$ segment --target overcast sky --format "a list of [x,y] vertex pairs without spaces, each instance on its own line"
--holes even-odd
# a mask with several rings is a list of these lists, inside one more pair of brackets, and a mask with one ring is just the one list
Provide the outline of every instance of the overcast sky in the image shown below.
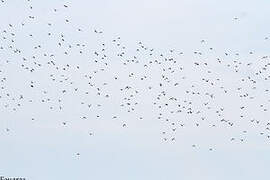
[[[26,103],[23,108],[15,113],[11,110],[4,108],[5,100],[0,101],[0,176],[13,177],[25,177],[30,180],[83,179],[103,180],[107,179],[118,180],[177,180],[181,179],[190,180],[240,180],[269,179],[268,173],[270,160],[269,151],[269,143],[257,136],[255,130],[249,134],[249,141],[241,145],[230,143],[228,139],[232,133],[234,135],[246,128],[244,121],[242,126],[233,130],[221,128],[212,131],[202,128],[199,132],[192,129],[185,130],[178,135],[176,143],[162,143],[160,133],[164,127],[154,117],[156,112],[148,107],[151,98],[144,94],[145,104],[140,107],[144,117],[144,121],[136,121],[135,117],[122,113],[123,120],[119,123],[107,118],[91,121],[73,120],[86,112],[75,105],[86,97],[71,97],[65,102],[67,109],[62,113],[52,113],[42,105],[31,106]],[[0,5],[0,32],[9,28],[9,24],[13,24],[17,41],[16,45],[30,55],[33,47],[46,42],[48,53],[54,49],[50,42],[45,37],[48,31],[65,34],[72,43],[80,42],[85,43],[93,50],[99,47],[101,42],[109,42],[119,36],[126,47],[130,47],[130,54],[139,41],[156,50],[162,52],[172,49],[185,52],[185,60],[193,59],[192,52],[198,50],[206,48],[202,47],[201,40],[205,39],[207,46],[215,48],[215,55],[205,55],[205,59],[224,56],[224,52],[233,53],[239,52],[243,62],[250,62],[249,52],[254,50],[256,58],[269,54],[270,41],[265,42],[264,38],[270,35],[270,1],[266,0],[154,0],[100,0],[96,1],[78,0],[63,1],[59,0],[33,0],[29,3],[25,0],[8,0]],[[40,99],[38,91],[29,91],[24,85],[31,80],[36,80],[41,92],[45,89],[52,93],[50,97],[58,96],[53,93],[54,89],[46,78],[51,72],[44,71],[35,75],[21,72],[17,62],[18,56],[5,53],[0,53],[0,66],[6,74],[9,80],[5,86],[10,93],[24,94],[34,99]],[[115,108],[117,98],[97,113],[110,117]],[[224,97],[217,100],[233,111],[228,116],[233,118],[238,110],[233,110],[237,105]],[[59,61],[66,61],[83,65],[82,60],[75,55],[68,57],[60,56]],[[231,73],[221,68],[217,75],[235,78]],[[80,82],[76,75],[72,74],[72,78],[77,84],[79,88],[85,88]],[[103,31],[102,37],[98,37],[93,33],[94,29]],[[27,35],[31,33],[35,34],[34,41],[29,41]],[[229,88],[234,88],[229,80],[223,83]],[[61,121],[68,121],[68,127],[62,128]],[[79,28],[83,30],[83,36],[74,32]],[[128,128],[121,128],[121,122],[128,123]],[[270,85],[258,82],[260,87],[270,87]],[[260,114],[252,115],[262,119],[268,118]],[[48,21],[53,24],[50,31],[47,26]],[[70,26],[64,23],[65,18],[70,20]],[[192,70],[186,72],[187,76],[194,74]],[[199,148],[195,149],[190,146],[197,143]],[[35,16],[36,20],[28,20],[31,15]],[[7,45],[4,40],[0,40],[0,45]],[[29,11],[29,4],[33,5],[33,11]],[[209,152],[208,147],[213,147],[215,151]],[[22,22],[25,23],[25,29],[20,28]],[[6,65],[6,60],[10,60],[12,65]],[[117,63],[111,68],[117,71]],[[263,96],[258,93],[258,98],[264,100]],[[94,136],[88,136],[89,131],[93,132]],[[35,117],[36,121],[30,121],[31,117]],[[55,7],[59,12],[52,12]],[[64,4],[68,5],[67,9],[63,8]],[[126,71],[119,70],[120,75]],[[114,92],[113,87],[107,91]],[[78,151],[81,157],[75,156]],[[244,70],[243,74],[251,73]],[[155,80],[155,74],[150,75]],[[7,134],[6,128],[11,129]],[[178,93],[172,90],[171,94]],[[128,78],[122,81],[127,82]],[[210,115],[210,119],[215,117]]]

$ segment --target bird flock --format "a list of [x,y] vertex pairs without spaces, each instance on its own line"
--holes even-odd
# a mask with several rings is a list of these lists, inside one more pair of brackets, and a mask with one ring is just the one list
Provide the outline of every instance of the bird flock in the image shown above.
[[[41,116],[29,113],[25,114],[25,118],[32,123],[41,123],[40,119],[44,118],[60,128],[72,127],[75,122],[84,126],[83,122],[100,121],[104,122],[103,127],[108,122],[113,123],[120,128],[128,129],[136,123],[153,123],[158,124],[159,138],[161,143],[176,143],[186,138],[178,135],[183,131],[199,131],[203,133],[218,128],[225,130],[228,134],[227,140],[232,143],[244,143],[249,140],[247,137],[249,133],[262,139],[268,144],[270,140],[270,122],[269,118],[270,92],[270,60],[268,55],[257,53],[255,49],[244,53],[231,50],[220,52],[205,39],[199,40],[201,47],[189,52],[184,52],[176,48],[161,50],[150,47],[142,41],[137,42],[133,47],[128,47],[126,41],[119,36],[107,38],[105,29],[91,28],[87,24],[79,25],[68,15],[69,5],[65,4],[50,9],[47,18],[35,14],[35,6],[28,0],[25,8],[28,13],[22,22],[6,24],[0,31],[0,112],[16,113],[21,112],[40,112]],[[8,123],[0,128],[7,133],[16,133]],[[98,136],[93,128],[89,127],[88,136]],[[191,147],[196,148],[199,144],[191,141]],[[263,44],[269,37],[261,37]],[[2,0],[1,6],[5,5],[8,1]],[[208,147],[209,151],[213,151],[216,147]],[[236,129],[238,133],[229,134]],[[232,21],[241,19],[234,17]]]

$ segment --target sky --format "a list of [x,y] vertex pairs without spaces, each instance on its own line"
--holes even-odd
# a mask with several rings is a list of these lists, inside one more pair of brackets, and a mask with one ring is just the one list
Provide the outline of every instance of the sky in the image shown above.
[[[78,105],[81,101],[86,101],[87,96],[76,96],[68,95],[65,100],[65,109],[61,112],[51,111],[46,105],[36,102],[46,96],[41,92],[46,89],[48,98],[56,99],[61,96],[57,90],[68,88],[68,84],[53,84],[48,79],[48,75],[56,72],[48,68],[38,70],[34,75],[21,70],[19,56],[5,51],[0,53],[0,70],[3,70],[8,80],[5,85],[5,89],[12,94],[21,94],[34,100],[35,105],[25,102],[22,108],[15,112],[3,106],[7,103],[12,107],[12,102],[5,98],[0,99],[0,176],[11,177],[24,177],[29,180],[84,179],[105,180],[144,180],[177,180],[181,179],[190,180],[237,180],[270,179],[268,174],[270,159],[269,142],[259,136],[260,129],[251,127],[248,123],[237,119],[239,126],[232,128],[221,127],[211,130],[205,125],[199,129],[187,128],[177,134],[175,143],[163,143],[161,133],[166,127],[156,119],[157,110],[151,107],[152,94],[143,94],[140,98],[145,100],[139,107],[139,113],[131,115],[117,109],[122,95],[116,95],[108,104],[103,100],[93,98],[89,100],[93,104],[101,103],[104,107],[90,112]],[[49,31],[58,35],[63,33],[70,43],[86,43],[91,52],[99,48],[102,41],[108,44],[120,35],[122,44],[129,48],[127,53],[131,54],[140,41],[159,52],[173,50],[186,53],[179,61],[185,67],[190,67],[194,59],[193,50],[207,52],[208,47],[214,47],[215,53],[210,55],[206,53],[202,59],[211,63],[218,57],[226,59],[224,52],[241,54],[241,61],[247,63],[269,53],[270,41],[265,41],[265,37],[270,37],[270,1],[264,0],[225,0],[122,0],[101,0],[97,1],[75,0],[43,0],[5,0],[0,6],[0,31],[6,29],[16,33],[16,46],[24,52],[24,56],[32,56],[33,52],[38,56],[40,52],[32,49],[40,43],[47,53],[56,52],[59,64],[81,65],[81,72],[88,73],[89,67],[85,60],[93,58],[86,55],[79,56],[75,53],[67,57],[55,50],[54,40],[49,40],[45,37]],[[104,82],[117,73],[121,78],[121,85],[132,83],[144,92],[146,85],[138,81],[130,82],[124,75],[130,70],[136,71],[139,75],[146,74],[152,78],[147,83],[156,82],[160,72],[145,72],[134,65],[129,69],[119,68],[120,64],[116,58],[110,58],[112,65],[107,76],[97,76],[95,83]],[[236,78],[253,73],[261,64],[257,60],[255,69],[245,70],[236,75],[228,71],[226,67],[213,66],[216,77],[225,76],[223,85],[231,89],[237,87]],[[238,105],[244,102],[235,100],[233,96],[227,97],[219,96],[216,103],[221,103],[230,110],[226,115],[233,119],[239,116]],[[229,138],[246,129],[250,130],[245,143],[231,143]],[[257,106],[250,104],[250,110],[245,115],[267,121],[269,113],[263,114],[257,113]],[[73,80],[78,88],[87,90],[87,86],[83,84],[79,72],[64,75]],[[187,77],[195,78],[205,75],[203,71],[191,69],[184,72]],[[258,89],[269,88],[270,83],[258,81]],[[112,120],[110,115],[117,112],[122,120]],[[258,101],[263,102],[266,97],[257,90]],[[105,90],[112,93],[117,91],[118,86],[112,86]],[[32,80],[38,88],[33,90],[27,86]],[[178,94],[179,90],[167,89],[170,94]],[[95,36],[94,29],[103,32],[101,36]],[[208,114],[210,121],[216,121],[214,114]],[[96,113],[102,114],[104,118],[94,119]],[[92,63],[91,71],[100,68]],[[89,116],[88,120],[81,120],[80,116]],[[254,51],[256,55],[249,57],[249,51]],[[2,39],[0,45],[6,46],[7,42]],[[27,38],[30,33],[35,35],[33,39]],[[206,40],[207,46],[202,45],[201,40]],[[62,121],[67,122],[67,126],[63,128]],[[29,11],[29,4],[33,5],[33,10]],[[144,120],[136,120],[143,114]],[[32,15],[36,16],[34,20],[28,19]],[[77,33],[78,28],[82,28],[82,33]],[[122,123],[127,123],[127,128],[122,127]],[[48,22],[53,23],[52,27],[47,26]],[[214,151],[209,152],[209,147],[213,147]],[[70,23],[65,23],[64,19],[69,19]],[[25,23],[25,28],[21,27],[21,22]],[[192,102],[202,102],[195,98]],[[89,132],[93,132],[94,136],[89,136]],[[141,60],[148,60],[142,55]],[[52,12],[55,7],[58,13]],[[14,26],[10,30],[9,23]],[[212,89],[215,94],[219,90]],[[69,8],[63,8],[64,3]],[[107,54],[115,52],[112,46],[112,51]],[[182,86],[189,86],[188,82]],[[191,147],[195,143],[197,148]],[[11,129],[8,133],[5,128]],[[163,113],[170,116],[169,112]],[[75,155],[79,152],[80,156]]]

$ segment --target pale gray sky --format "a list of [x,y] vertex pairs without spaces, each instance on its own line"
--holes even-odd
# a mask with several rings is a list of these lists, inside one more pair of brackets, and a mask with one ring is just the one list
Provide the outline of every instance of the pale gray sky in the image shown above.
[[[239,79],[252,75],[265,64],[260,58],[269,54],[270,40],[265,40],[265,36],[270,38],[270,2],[266,0],[241,0],[237,1],[231,0],[101,0],[97,1],[75,0],[64,1],[58,0],[30,0],[7,0],[0,4],[0,22],[1,38],[0,43],[5,49],[0,51],[0,78],[8,78],[1,83],[0,98],[0,176],[13,177],[25,177],[29,180],[84,179],[105,180],[142,180],[183,180],[238,180],[269,179],[268,168],[270,161],[268,140],[258,134],[265,130],[263,125],[254,127],[249,121],[254,118],[266,123],[270,114],[261,112],[260,104],[264,104],[265,109],[269,107],[268,97],[263,93],[265,89],[270,88],[269,82],[257,78],[256,91],[251,90],[249,84],[239,85]],[[139,41],[158,52],[168,54],[171,49],[176,51],[174,57],[180,66],[185,68],[184,72],[176,72],[177,76],[166,74],[173,82],[177,82],[184,76],[189,78],[181,84],[181,89],[166,88],[166,92],[171,96],[178,96],[181,100],[186,98],[185,92],[192,84],[196,84],[196,91],[211,92],[218,95],[211,106],[214,110],[225,106],[225,117],[236,124],[232,129],[219,123],[217,128],[209,128],[210,125],[218,121],[215,113],[206,113],[207,121],[198,128],[193,127],[197,117],[184,115],[175,117],[169,110],[163,112],[164,117],[185,121],[187,128],[179,130],[176,134],[170,133],[167,138],[176,137],[176,142],[164,142],[161,132],[170,130],[170,126],[156,119],[159,112],[152,104],[160,90],[155,88],[148,94],[147,86],[157,86],[161,73],[153,67],[147,70],[136,64],[125,68],[116,54],[119,50],[111,42],[120,35],[122,45],[126,47],[126,55],[131,59],[134,55]],[[102,88],[102,92],[112,95],[109,100],[98,98],[95,94],[85,95],[89,88],[84,74],[93,74],[94,70],[99,70],[104,66],[91,62],[96,58],[93,52],[100,51],[103,41],[106,45],[109,67],[105,74],[97,74],[91,82]],[[124,97],[117,92],[128,84],[141,91],[134,101],[141,103],[132,115],[118,106]],[[67,72],[55,70],[46,65],[48,58],[43,56],[44,53],[57,55],[54,60],[60,68],[69,63],[73,67],[80,66],[80,70],[73,69]],[[243,93],[248,92],[257,98],[253,101],[239,100],[235,89],[240,86],[244,88]],[[200,77],[221,78],[222,82],[213,88],[201,84]],[[247,64],[251,62],[255,64],[249,69],[242,65],[238,74],[225,65],[233,64],[234,60]],[[209,75],[202,69],[194,67],[193,61],[209,62],[213,74]],[[149,78],[145,81],[136,80],[131,81],[127,75],[133,71],[139,78],[145,75]],[[197,108],[207,99],[187,96]],[[149,62],[149,53],[138,55],[140,62]],[[243,114],[244,118],[240,119],[239,105],[250,107]],[[61,41],[61,34],[64,34],[65,43],[61,49],[56,44]],[[17,54],[10,50],[10,45],[21,50],[23,54]],[[36,69],[34,73],[24,70],[20,64]],[[229,95],[222,95],[219,85],[230,91]],[[67,57],[63,52],[68,49],[68,43],[74,46]],[[221,58],[226,64],[222,67],[216,63],[216,58]],[[50,74],[65,83],[51,82]],[[245,142],[230,142],[231,137],[238,139],[244,138]],[[114,75],[120,76],[119,84],[113,84]],[[64,106],[62,111],[52,110],[48,107],[58,108],[59,104]],[[92,105],[91,110],[81,105],[81,101]],[[75,43],[86,44],[85,48],[75,47]],[[72,93],[73,87],[79,88],[80,94]],[[204,52],[201,57],[195,56],[194,51]],[[12,110],[18,102],[22,104],[16,111]],[[103,88],[102,82],[108,82],[110,86]],[[74,85],[68,84],[63,78],[69,78],[68,82],[73,81]],[[50,102],[42,103],[40,100],[50,98]],[[24,94],[24,100],[18,100],[20,94]],[[98,36],[94,29],[104,32]],[[34,62],[42,63],[43,67],[38,67]],[[28,88],[33,80],[35,88]],[[68,88],[68,92],[65,96],[61,92]],[[242,130],[248,130],[248,135],[243,135]],[[117,115],[119,119],[111,119],[112,115]],[[52,32],[52,37],[48,39],[48,32]],[[180,52],[184,52],[183,56],[175,55]],[[165,64],[163,68],[169,68],[170,64]],[[224,56],[225,52],[230,53],[229,57]],[[83,50],[83,55],[78,54],[79,50]],[[23,62],[22,57],[27,57],[27,61]],[[210,47],[214,48],[213,52],[208,51]],[[62,104],[56,101],[63,98]],[[123,123],[127,124],[126,128],[121,127]],[[42,48],[33,49],[41,44]],[[102,109],[96,106],[102,103]],[[239,52],[240,57],[233,56]],[[27,17],[34,15],[35,19]],[[200,43],[203,38],[206,43]],[[36,55],[36,61],[31,57]],[[95,116],[101,114],[101,119]],[[141,115],[144,120],[138,120]],[[89,136],[89,131],[95,135]],[[209,148],[215,149],[209,153]],[[251,57],[250,51],[255,52]],[[80,117],[87,116],[87,120]],[[31,4],[33,9],[28,9]],[[78,32],[79,27],[83,32]],[[34,103],[29,103],[30,98]],[[66,127],[61,123],[66,122]],[[15,33],[14,37],[9,33]],[[160,58],[156,56],[152,60]],[[68,19],[69,23],[64,22]],[[15,43],[10,42],[14,39]],[[193,148],[194,143],[197,147]],[[75,155],[79,152],[80,156]]]

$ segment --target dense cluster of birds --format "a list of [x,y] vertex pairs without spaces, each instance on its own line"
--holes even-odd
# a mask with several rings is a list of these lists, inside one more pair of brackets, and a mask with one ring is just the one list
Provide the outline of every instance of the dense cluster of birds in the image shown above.
[[[270,60],[268,55],[260,55],[253,51],[242,54],[240,52],[226,51],[220,54],[204,39],[200,41],[202,49],[191,52],[184,52],[173,48],[162,52],[146,45],[141,41],[137,42],[135,48],[128,48],[120,36],[109,39],[105,38],[103,30],[79,27],[68,18],[59,19],[59,22],[41,21],[32,12],[34,8],[30,0],[28,0],[29,15],[24,22],[17,24],[7,24],[5,29],[1,29],[0,36],[0,107],[2,111],[7,111],[14,113],[28,109],[44,109],[51,114],[65,112],[72,120],[64,120],[60,122],[63,127],[72,126],[71,121],[82,120],[103,119],[116,122],[122,128],[129,128],[129,119],[147,122],[150,117],[161,125],[160,138],[163,142],[177,142],[176,133],[186,128],[193,129],[203,127],[207,129],[220,127],[229,131],[235,127],[242,129],[238,136],[229,137],[229,141],[242,143],[246,141],[245,136],[251,129],[256,130],[258,135],[270,142],[270,129],[269,110],[270,100],[269,96]],[[50,13],[55,16],[68,10],[69,5],[62,5],[62,7],[52,8]],[[29,121],[38,121],[39,117],[29,115]],[[8,133],[12,132],[11,127],[2,127]],[[15,80],[18,76],[23,79],[21,83]],[[92,130],[88,134],[93,137],[96,131]],[[91,34],[95,38],[89,41],[87,37]],[[74,112],[64,110],[68,107],[74,109]],[[42,32],[34,29],[36,23]],[[59,115],[54,121],[59,124]],[[268,37],[263,37],[264,41],[268,41]],[[197,144],[193,143],[192,147],[196,148]],[[92,47],[93,42],[97,47]],[[213,147],[208,148],[212,151]]]

